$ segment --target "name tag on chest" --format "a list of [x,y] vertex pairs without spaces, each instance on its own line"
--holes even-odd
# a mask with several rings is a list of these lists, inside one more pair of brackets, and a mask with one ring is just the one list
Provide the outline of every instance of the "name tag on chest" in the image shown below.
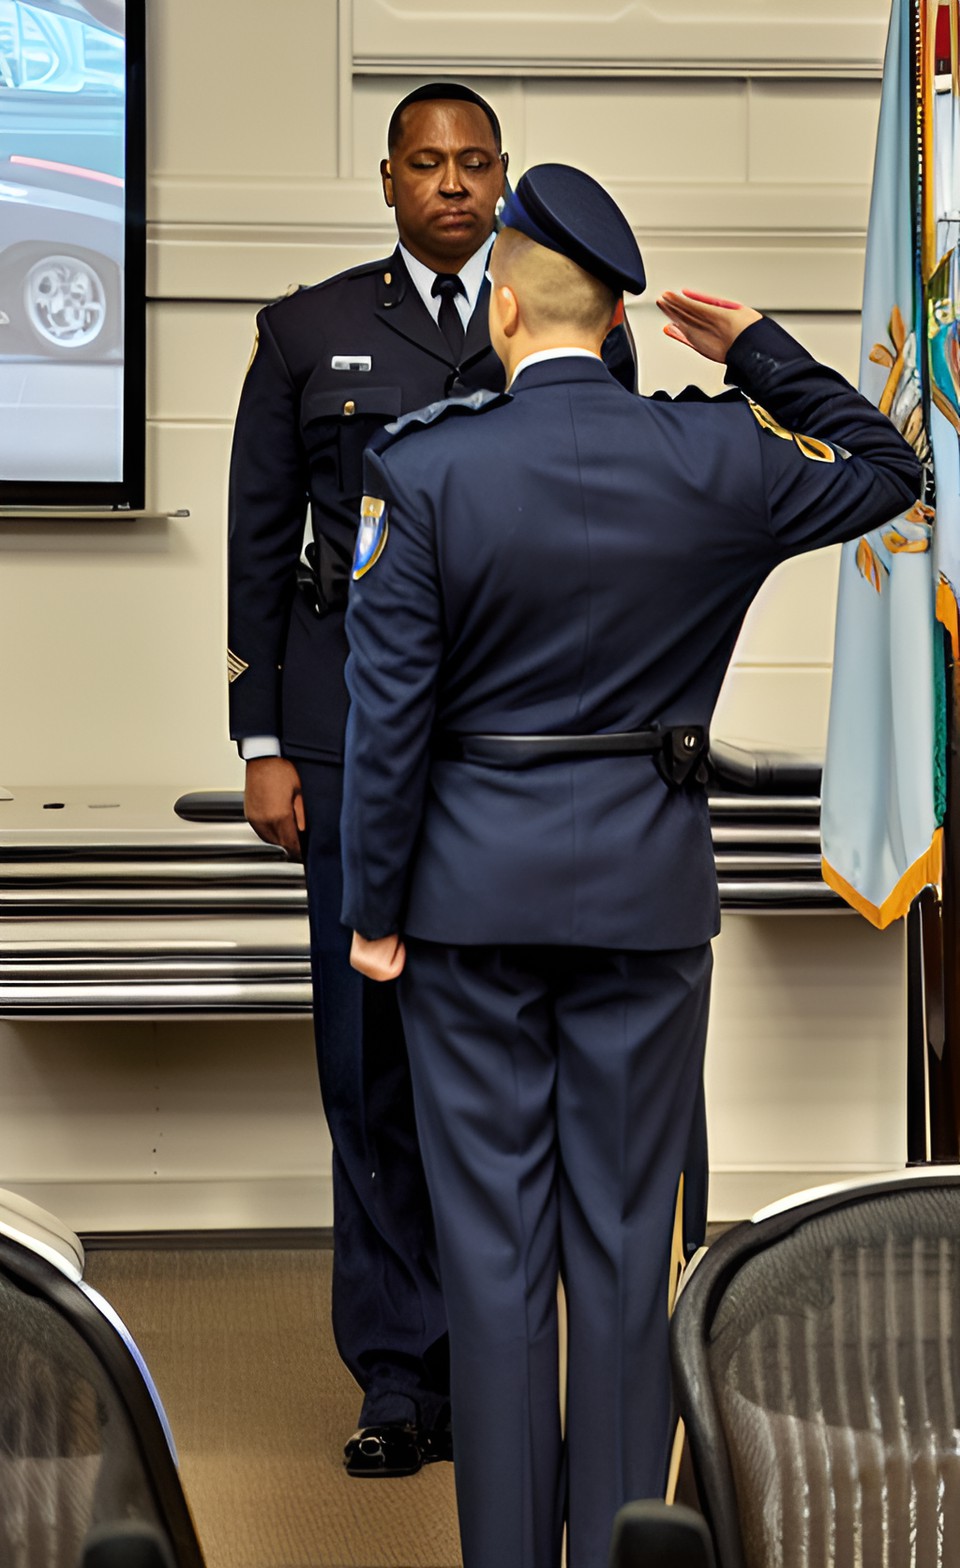
[[372,357],[368,355],[334,355],[331,360],[331,369],[335,371],[362,372],[370,372],[372,368]]

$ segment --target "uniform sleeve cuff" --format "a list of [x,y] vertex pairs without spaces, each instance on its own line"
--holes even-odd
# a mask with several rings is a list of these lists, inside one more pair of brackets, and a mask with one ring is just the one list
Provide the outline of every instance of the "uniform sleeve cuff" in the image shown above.
[[275,736],[263,735],[242,738],[237,742],[241,758],[245,761],[250,761],[265,757],[278,757],[282,755],[279,738]]
[[725,385],[757,387],[788,361],[807,360],[813,358],[792,336],[770,318],[763,316],[759,321],[751,323],[735,340],[728,353]]

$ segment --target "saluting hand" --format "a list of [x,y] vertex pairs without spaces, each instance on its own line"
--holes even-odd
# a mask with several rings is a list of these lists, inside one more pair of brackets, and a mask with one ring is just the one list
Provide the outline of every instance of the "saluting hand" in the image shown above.
[[656,301],[658,308],[670,319],[663,332],[715,362],[724,363],[734,341],[747,326],[761,319],[761,313],[739,303],[685,289],[680,293],[665,290]]
[[378,939],[370,940],[355,932],[353,936],[350,957],[351,966],[371,980],[382,982],[398,979],[404,968],[406,955],[404,944],[397,934]]
[[245,773],[244,815],[259,837],[266,842],[282,847],[292,860],[299,861],[303,859],[299,835],[305,829],[305,814],[299,774],[293,763],[283,757],[271,756],[247,761]]

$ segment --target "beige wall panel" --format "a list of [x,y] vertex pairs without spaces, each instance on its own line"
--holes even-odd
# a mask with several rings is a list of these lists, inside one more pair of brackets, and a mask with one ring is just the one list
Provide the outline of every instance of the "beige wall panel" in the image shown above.
[[233,422],[245,370],[249,362],[254,339],[256,305],[244,303],[221,304],[217,306],[199,302],[163,303],[148,308],[148,420],[158,422]]
[[[206,214],[207,220],[229,221],[234,192],[245,180],[267,176],[281,185],[337,172],[337,0],[280,0],[270,9],[255,0],[151,0],[149,7],[149,153],[151,172],[169,182],[214,176],[221,186]],[[166,215],[176,216],[175,199],[168,193]]]
[[[396,105],[418,82],[408,75],[393,74],[354,78],[352,96],[352,174],[356,181],[373,181],[379,191],[379,163],[387,155],[386,138],[390,117]],[[458,70],[455,79],[471,87],[492,105],[500,122],[504,149],[509,152],[511,164],[522,170],[528,163],[524,141],[528,84],[510,77],[478,75]]]
[[[664,335],[665,318],[654,304],[656,294],[665,288],[702,287],[706,291],[713,289],[709,252],[697,264],[697,275],[692,275],[692,268],[678,273],[668,282],[662,271],[656,285],[650,279],[642,303],[627,302],[627,315],[638,353],[640,390],[646,395],[662,389],[674,395],[690,384],[696,385],[712,396],[723,391],[724,369]],[[651,263],[648,246],[643,246],[645,264],[649,267]]]
[[157,1138],[153,1169],[157,1177],[181,1180],[315,1177],[328,1165],[330,1145],[321,1105],[311,1022],[299,1019],[259,1024],[164,1023],[156,1025],[155,1065]]
[[783,0],[739,0],[735,8],[706,8],[700,0],[599,0],[587,9],[579,0],[526,0],[508,16],[466,3],[452,11],[444,0],[353,0],[353,59],[361,68],[403,66],[426,71],[456,62],[480,71],[491,62],[519,72],[559,64],[653,68],[751,68],[759,70],[877,71],[881,61],[887,16],[884,0]]
[[862,241],[821,241],[805,234],[789,239],[777,237],[667,236],[656,234],[642,246],[651,300],[663,289],[688,286],[750,302],[756,308],[784,316],[794,312],[855,311],[861,308],[864,252]]
[[764,584],[749,611],[733,658],[738,666],[765,666],[809,664],[823,666],[832,663],[836,592],[840,547],[836,546],[797,557],[778,566]]
[[[758,191],[751,210],[740,199],[748,189],[729,187],[750,227],[740,227],[728,209],[722,192],[700,200],[700,189],[692,189],[683,201],[672,188],[630,185],[610,180],[610,188],[630,218],[640,240],[647,270],[650,300],[664,287],[701,286],[744,299],[773,312],[858,312],[862,298],[864,243],[852,233],[821,232],[827,204],[811,200],[808,211],[812,227],[785,234],[774,218],[787,201],[781,191]],[[148,243],[148,292],[152,298],[220,301],[273,299],[299,283],[312,283],[393,251],[397,233],[374,191],[367,227],[342,231],[327,224],[303,228],[244,226],[211,229],[200,225],[152,225]],[[731,225],[718,230],[706,224],[710,204],[715,218]],[[668,214],[678,226],[664,224]],[[698,213],[699,227],[690,226]]]
[[[664,335],[665,319],[653,303],[657,288],[691,286],[721,292],[713,277],[714,252],[706,250],[668,283],[657,260],[658,277],[639,302],[626,305],[640,360],[641,388],[646,394],[661,388],[674,394],[690,383],[713,395],[723,390],[724,369],[708,361]],[[772,306],[770,314],[818,358],[834,366],[855,385],[858,373],[860,329],[860,315],[853,312],[796,314]],[[734,297],[753,303],[747,290],[731,291]]]
[[153,228],[148,241],[148,293],[155,298],[216,301],[241,300],[267,303],[301,284],[317,282],[375,258],[390,255],[396,243],[396,231],[386,216],[361,234],[331,235],[329,230],[238,229],[229,233],[193,228]]
[[29,670],[29,681],[5,683],[1,718],[5,744],[4,773],[15,784],[164,782],[183,789],[235,785],[242,770],[226,733],[225,626],[224,589],[225,493],[230,437],[229,424],[150,427],[148,448],[151,500],[161,510],[189,507],[189,519],[106,523],[0,522],[0,658],[6,667]]
[[[550,80],[526,82],[524,92],[526,113],[525,166],[551,161],[566,162],[583,168],[602,181],[689,184],[746,181],[748,171],[747,144],[748,85],[743,81],[648,80],[611,82]],[[642,227],[643,215],[631,210],[630,217]]]
[[320,1105],[311,1025],[299,1020],[278,1024],[0,1023],[0,1063],[4,1084],[3,1151],[0,1184],[45,1204],[75,1229],[330,1224],[329,1142]]
[[758,82],[749,83],[749,170],[752,181],[809,184],[813,177],[824,184],[871,183],[880,97],[880,81],[847,81],[837,82],[814,81]]
[[740,1217],[790,1191],[859,1172],[902,1165],[905,1158],[905,964],[902,926],[879,933],[853,914],[805,917],[727,916],[715,947],[716,967],[706,1070],[711,1137],[711,1214],[716,1219]]
[[[332,231],[347,230],[374,222],[381,214],[387,222],[377,164],[367,177],[359,180],[341,179],[316,172],[310,177],[289,178],[278,172],[265,177],[239,172],[235,177],[201,173],[182,176],[153,173],[150,179],[150,222],[163,224],[220,225],[242,224],[284,226],[329,224]],[[282,146],[278,143],[275,156],[278,164],[282,157]]]
[[719,699],[712,728],[717,737],[732,740],[754,740],[777,746],[822,752],[825,747],[831,672],[829,667],[808,665],[742,666],[735,663],[730,668]]
[[817,358],[839,370],[854,386],[858,382],[861,324],[859,312],[793,314],[789,311],[775,310],[774,314],[778,322],[793,335]]
[[187,1180],[168,1178],[162,1180],[122,1180],[17,1181],[14,1191],[55,1215],[79,1233],[149,1231],[239,1230],[326,1226],[332,1225],[332,1188],[329,1176],[323,1175],[295,1180],[283,1177]]

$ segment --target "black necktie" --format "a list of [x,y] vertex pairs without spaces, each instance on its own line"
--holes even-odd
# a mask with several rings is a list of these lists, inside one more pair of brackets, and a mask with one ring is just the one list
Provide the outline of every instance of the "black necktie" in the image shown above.
[[465,336],[465,330],[455,301],[457,295],[466,292],[459,276],[455,274],[437,273],[431,291],[433,296],[440,296],[440,306],[438,323],[457,364],[462,352]]

